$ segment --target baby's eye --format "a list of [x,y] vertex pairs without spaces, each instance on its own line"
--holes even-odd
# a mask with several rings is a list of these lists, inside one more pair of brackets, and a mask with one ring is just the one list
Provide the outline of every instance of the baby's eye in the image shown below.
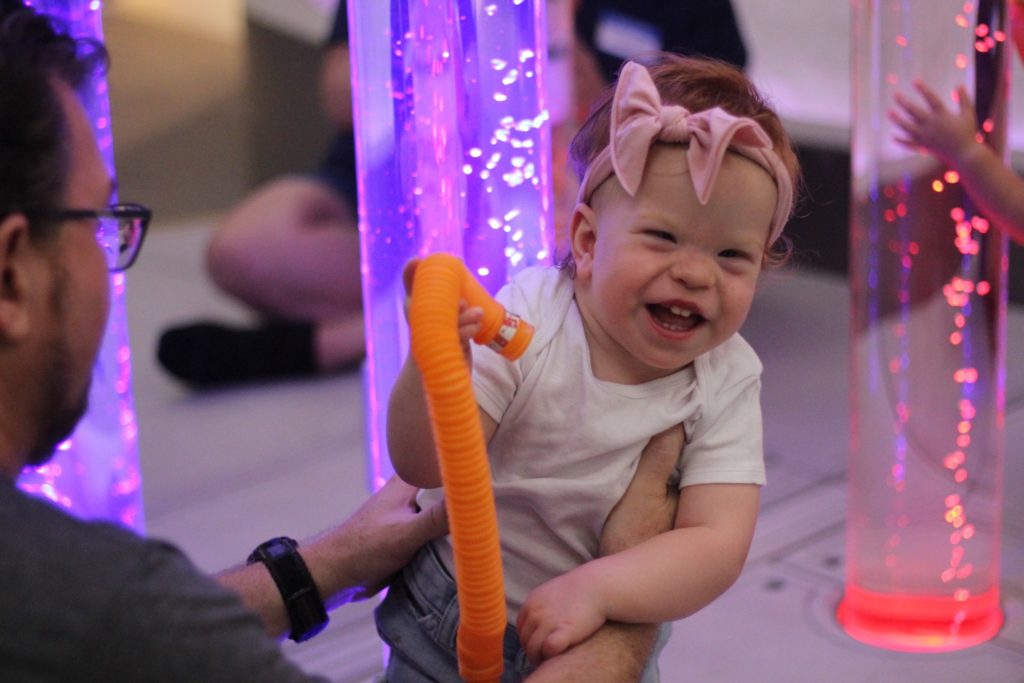
[[728,259],[733,259],[750,260],[750,255],[745,251],[738,249],[725,249],[718,253],[720,257]]
[[676,241],[675,235],[667,231],[655,229],[649,229],[645,231],[646,235],[656,238],[656,239],[674,242]]

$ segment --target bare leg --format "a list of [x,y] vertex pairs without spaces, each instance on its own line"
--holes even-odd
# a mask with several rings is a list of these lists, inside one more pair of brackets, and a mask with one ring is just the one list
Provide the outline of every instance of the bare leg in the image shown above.
[[359,240],[353,208],[326,183],[312,177],[288,176],[263,185],[228,214],[216,230],[207,250],[207,270],[216,285],[269,320],[267,324],[252,329],[234,328],[206,321],[168,329],[161,335],[157,357],[168,372],[196,386],[212,386],[243,381],[307,375],[312,373],[336,371],[353,367],[365,354],[359,262]]
[[207,251],[207,269],[212,279],[221,289],[268,317],[293,320],[316,321],[344,320],[361,311],[359,240],[353,207],[321,181],[310,177],[290,176],[270,182],[258,189],[228,214],[216,230]]

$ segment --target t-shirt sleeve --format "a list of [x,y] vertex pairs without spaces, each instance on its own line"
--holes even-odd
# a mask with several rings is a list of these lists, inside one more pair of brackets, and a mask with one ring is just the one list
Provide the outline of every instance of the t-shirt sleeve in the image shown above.
[[151,541],[134,575],[126,576],[120,591],[113,597],[102,626],[98,630],[96,648],[109,650],[106,656],[96,658],[117,667],[117,676],[111,675],[107,680],[170,681],[216,681],[226,683],[266,683],[326,681],[305,673],[284,656],[278,644],[266,635],[257,616],[246,608],[237,596],[196,570],[181,553],[167,544]]
[[762,485],[766,483],[763,453],[763,428],[760,402],[761,364],[746,342],[737,336],[711,353],[697,373],[700,389],[705,395],[704,410],[697,420],[686,424],[687,440],[683,451],[680,487],[701,484],[721,483]]
[[[478,404],[482,410],[496,422],[500,423],[506,411],[523,379],[522,359],[510,362],[494,350],[480,345],[472,344],[473,364],[473,384]],[[494,297],[509,311],[529,321],[530,308],[522,291],[514,282],[503,287]]]

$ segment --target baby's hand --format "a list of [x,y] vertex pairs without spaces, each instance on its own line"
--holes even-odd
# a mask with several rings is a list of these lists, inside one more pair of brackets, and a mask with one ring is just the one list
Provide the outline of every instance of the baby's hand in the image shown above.
[[517,628],[522,645],[529,660],[536,665],[548,658],[559,655],[574,645],[585,640],[605,623],[606,617],[584,582],[577,580],[572,571],[536,587],[528,596],[518,616]]
[[[459,338],[468,363],[471,359],[470,340],[480,332],[483,317],[483,309],[479,307],[470,307],[465,300],[459,300],[458,328]],[[416,270],[421,259],[413,258],[406,265],[403,271],[403,285],[406,293],[404,305],[404,309],[407,322],[409,319],[409,311],[411,304],[413,284]]]
[[926,105],[921,106],[900,93],[893,95],[898,108],[889,112],[889,118],[901,132],[894,140],[904,146],[914,149],[922,148],[936,157],[950,167],[957,168],[967,153],[978,141],[976,114],[966,88],[961,86],[957,91],[959,113],[948,110],[938,95],[922,82],[918,81],[914,85]]
[[471,362],[470,340],[481,331],[483,317],[483,309],[480,307],[470,307],[466,301],[460,299],[459,304],[458,328],[460,341],[468,363]]

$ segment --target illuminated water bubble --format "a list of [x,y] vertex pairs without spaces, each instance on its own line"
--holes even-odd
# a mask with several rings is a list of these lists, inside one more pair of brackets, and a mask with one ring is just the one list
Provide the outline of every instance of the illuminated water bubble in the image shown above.
[[495,92],[492,98],[497,102],[504,102],[509,99],[507,94]]
[[534,58],[537,54],[531,49],[524,49],[519,52],[519,62],[522,63]]
[[489,275],[490,273],[490,269],[486,267],[479,267],[477,270],[477,274],[481,277],[485,277]]
[[962,14],[958,14],[955,18],[955,22],[959,27],[964,28],[969,28],[969,23],[967,17]]
[[958,450],[948,454],[944,460],[944,465],[951,470],[955,470],[965,462],[966,456],[962,450]]
[[507,67],[508,63],[507,61],[499,58],[493,58],[490,63],[492,68],[496,71],[503,71]]
[[905,47],[909,44],[907,38],[903,35],[898,35],[895,39],[896,44],[900,47]]
[[520,186],[525,181],[522,171],[517,170],[515,171],[509,172],[502,175],[502,178],[506,185],[511,188]]
[[503,77],[501,81],[503,85],[510,85],[516,82],[519,74],[517,69],[512,69]]

